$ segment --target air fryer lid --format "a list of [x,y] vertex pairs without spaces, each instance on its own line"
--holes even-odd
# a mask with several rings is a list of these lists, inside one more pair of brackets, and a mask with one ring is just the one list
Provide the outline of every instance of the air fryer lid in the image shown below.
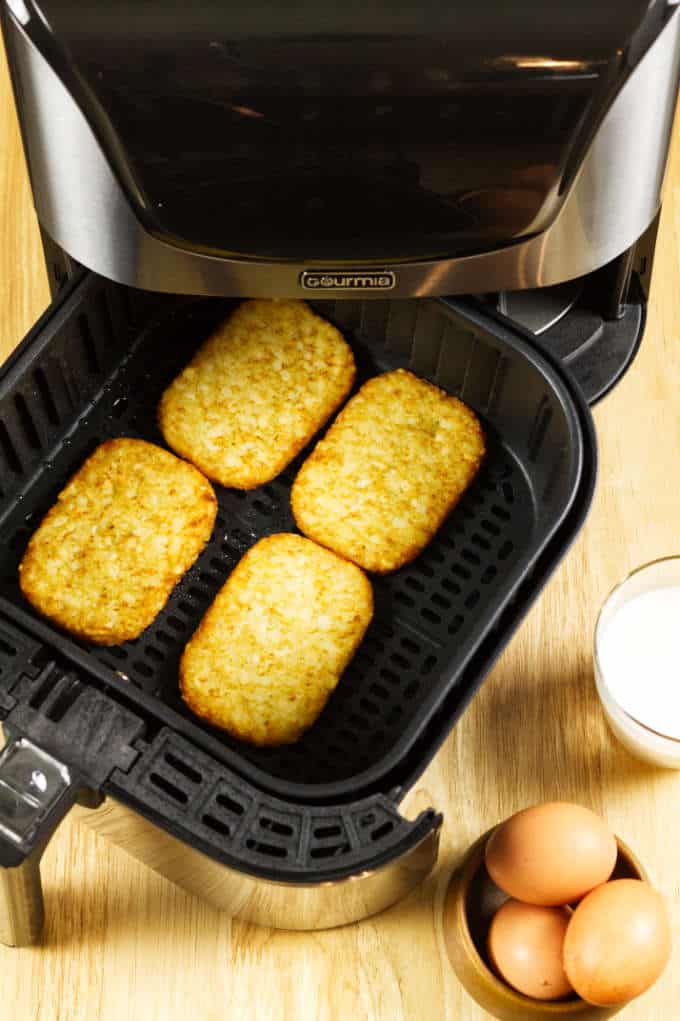
[[[437,829],[441,819],[431,811],[408,823],[395,807],[405,790],[428,764],[580,526],[592,493],[595,455],[591,419],[579,393],[564,372],[519,335],[464,303],[416,300],[320,303],[319,311],[338,324],[356,351],[360,377],[404,364],[468,401],[482,417],[490,451],[483,471],[423,556],[402,571],[375,581],[376,616],[365,640],[318,722],[297,745],[279,749],[248,749],[193,717],[178,697],[177,664],[182,648],[219,587],[244,550],[262,535],[293,527],[287,498],[296,465],[272,484],[246,494],[217,487],[219,511],[213,539],[157,619],[139,640],[110,650],[82,644],[40,619],[22,598],[17,585],[17,565],[30,534],[70,474],[97,443],[111,435],[136,435],[161,443],[154,410],[164,387],[230,305],[222,301],[190,302],[128,291],[86,273],[37,327],[10,362],[0,383],[0,521],[8,539],[0,558],[0,704],[10,736],[25,737],[66,764],[72,775],[59,803],[66,808],[79,784],[105,791],[212,857],[251,874],[297,883],[349,876],[402,856]],[[59,815],[56,808],[20,846],[4,844],[5,855],[26,855]]]
[[483,251],[539,231],[551,222],[563,201],[560,184],[625,71],[622,56],[650,6],[647,0],[619,0],[615,3],[465,2],[288,5],[261,0],[246,4],[97,3],[83,13],[82,4],[51,0],[35,5],[26,3],[33,16],[25,27],[88,116],[139,218],[152,234],[183,247],[256,258],[396,261]]

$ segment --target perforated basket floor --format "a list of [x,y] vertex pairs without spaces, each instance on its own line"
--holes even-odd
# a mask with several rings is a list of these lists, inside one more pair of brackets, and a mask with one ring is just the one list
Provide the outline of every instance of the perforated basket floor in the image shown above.
[[[529,344],[496,325],[491,335],[476,312],[440,301],[318,303],[319,311],[337,324],[353,347],[359,369],[357,385],[372,374],[404,364],[462,398],[480,414],[487,434],[488,454],[482,472],[426,551],[411,565],[390,576],[373,579],[377,613],[365,639],[320,719],[296,745],[279,749],[252,749],[205,725],[186,709],[178,693],[178,661],[184,646],[213,597],[243,553],[262,535],[295,528],[289,505],[290,484],[304,455],[274,482],[248,494],[217,487],[219,511],[211,543],[174,592],[165,610],[139,640],[109,649],[87,646],[49,628],[55,647],[67,653],[79,645],[95,680],[145,694],[144,705],[157,707],[159,724],[168,725],[269,791],[302,799],[350,796],[377,785],[417,746],[427,760],[427,726],[444,705],[452,723],[482,677],[469,671],[475,653],[491,633],[565,519],[577,494],[583,461],[582,428],[567,384]],[[29,536],[69,476],[98,443],[111,436],[137,436],[163,444],[155,419],[160,393],[231,306],[227,301],[193,301],[138,295],[90,275],[43,332],[33,338],[13,360],[0,385],[0,523],[4,540],[0,554],[1,595],[34,617],[17,588],[17,567]]]

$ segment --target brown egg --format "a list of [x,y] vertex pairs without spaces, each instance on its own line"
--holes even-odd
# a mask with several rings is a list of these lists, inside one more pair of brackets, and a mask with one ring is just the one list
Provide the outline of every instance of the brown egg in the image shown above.
[[488,937],[488,951],[491,962],[501,977],[516,990],[528,996],[542,1000],[562,999],[573,991],[563,965],[563,947],[571,913],[566,907],[541,907],[525,904],[516,900],[509,900],[497,912],[491,924]]
[[568,927],[564,947],[565,970],[576,992],[585,1000],[597,1006],[612,1006],[625,1003],[647,990],[661,975],[670,957],[671,940],[669,919],[663,899],[650,885],[639,880],[622,879],[600,886],[583,899],[574,912]]
[[493,881],[512,897],[534,905],[555,906],[576,902],[595,887],[607,881],[613,872],[617,858],[617,841],[602,819],[584,807],[569,803],[553,802],[535,806],[518,813],[496,829],[489,840],[485,854],[486,867]]

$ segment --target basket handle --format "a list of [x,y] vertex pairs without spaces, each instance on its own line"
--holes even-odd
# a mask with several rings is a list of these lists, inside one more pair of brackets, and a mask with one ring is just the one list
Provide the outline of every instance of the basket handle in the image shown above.
[[40,938],[44,917],[40,864],[42,854],[56,828],[74,803],[82,784],[70,768],[25,738],[11,738],[0,753],[0,942],[8,946],[19,947],[34,944]]

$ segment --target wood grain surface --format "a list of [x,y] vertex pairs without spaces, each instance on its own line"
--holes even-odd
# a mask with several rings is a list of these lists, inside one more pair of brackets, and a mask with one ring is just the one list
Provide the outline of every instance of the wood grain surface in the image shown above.
[[[410,899],[376,919],[341,930],[315,934],[277,932],[236,923],[171,885],[80,825],[66,820],[44,857],[47,924],[42,946],[24,950],[0,950],[3,1012],[14,1021],[116,1021],[130,1016],[146,1021],[329,1021],[476,1020],[487,1017],[460,989],[446,960],[440,912],[448,876],[463,851],[489,826],[523,806],[546,799],[573,799],[604,813],[614,830],[637,851],[670,903],[677,947],[670,967],[660,984],[621,1015],[628,1021],[675,1021],[680,1011],[680,774],[647,768],[630,758],[610,737],[595,695],[591,664],[591,642],[596,612],[609,589],[636,564],[680,550],[680,136],[677,132],[666,196],[646,339],[634,369],[596,412],[602,469],[594,508],[582,535],[476,699],[410,797],[410,809],[433,805],[446,813],[442,852],[438,872]],[[49,301],[38,236],[4,62],[0,67],[0,354],[5,357]]]

